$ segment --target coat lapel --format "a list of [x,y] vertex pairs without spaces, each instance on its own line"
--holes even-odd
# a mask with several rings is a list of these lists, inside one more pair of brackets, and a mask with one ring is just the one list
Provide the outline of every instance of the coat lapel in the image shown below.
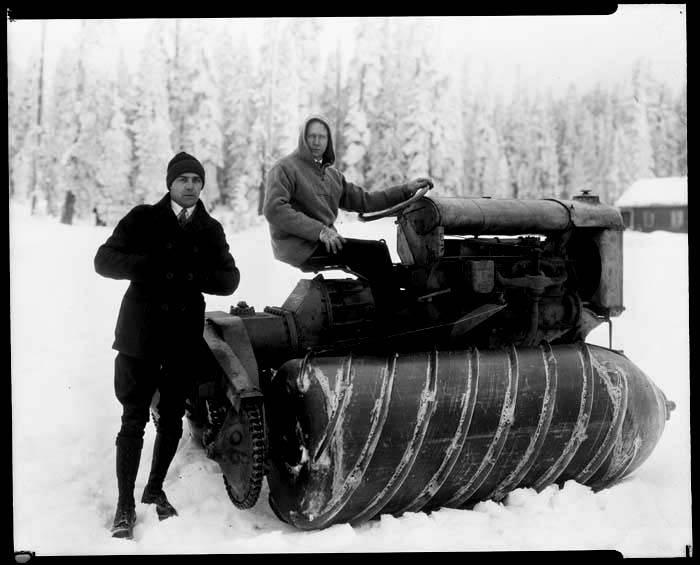
[[[206,227],[209,216],[201,200],[199,199],[195,205],[195,210],[186,225],[186,230],[198,231]],[[169,217],[179,228],[179,224],[175,215],[172,209],[170,195],[168,192],[162,199],[157,202],[154,206],[162,215]]]
[[189,230],[198,231],[206,227],[209,216],[201,200],[198,200],[195,206],[195,210],[186,226]]
[[162,216],[167,217],[172,217],[177,223],[177,219],[172,211],[170,195],[171,194],[167,193],[153,206]]

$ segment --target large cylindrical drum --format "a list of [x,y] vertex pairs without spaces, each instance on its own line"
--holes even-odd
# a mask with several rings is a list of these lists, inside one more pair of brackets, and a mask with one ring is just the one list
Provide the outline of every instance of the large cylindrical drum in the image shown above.
[[268,475],[271,506],[280,518],[301,529],[318,529],[342,522],[360,523],[377,515],[449,507],[463,508],[485,499],[501,500],[511,490],[521,487],[541,488],[571,479],[598,489],[611,485],[637,468],[650,454],[661,435],[669,410],[664,394],[632,362],[615,351],[582,343],[577,344],[494,350],[435,351],[383,356],[311,356],[286,362],[276,374],[266,395],[266,411],[269,430],[271,466]]

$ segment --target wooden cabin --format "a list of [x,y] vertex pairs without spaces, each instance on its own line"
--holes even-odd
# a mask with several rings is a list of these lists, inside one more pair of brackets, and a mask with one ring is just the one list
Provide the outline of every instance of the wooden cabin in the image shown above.
[[688,200],[687,177],[643,178],[632,184],[614,204],[620,209],[625,225],[629,229],[647,232],[659,230],[688,233]]

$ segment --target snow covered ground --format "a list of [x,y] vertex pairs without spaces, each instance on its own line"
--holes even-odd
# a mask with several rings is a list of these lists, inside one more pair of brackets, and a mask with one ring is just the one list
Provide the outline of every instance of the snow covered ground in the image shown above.
[[[113,328],[126,282],[103,279],[93,272],[93,255],[112,229],[85,225],[64,226],[51,219],[30,217],[25,207],[10,206],[13,490],[14,500],[14,547],[41,555],[285,553],[296,552],[363,552],[615,549],[627,556],[684,556],[691,537],[687,235],[662,232],[625,234],[625,313],[614,321],[614,347],[622,349],[677,405],[654,453],[628,480],[598,493],[573,482],[538,493],[520,488],[500,503],[483,502],[471,510],[442,509],[431,514],[409,513],[399,518],[388,516],[359,527],[341,524],[318,532],[300,532],[279,521],[268,507],[266,486],[255,508],[240,512],[227,499],[218,467],[184,434],[164,487],[180,516],[160,523],[153,507],[137,503],[138,522],[133,541],[112,539],[109,532],[116,499],[114,440],[119,425],[120,407],[113,394]],[[266,225],[227,236],[243,277],[234,297],[206,297],[208,310],[223,309],[242,299],[260,310],[267,305],[280,305],[303,274],[272,259]],[[339,226],[343,235],[383,238],[395,249],[395,229],[390,220],[368,224],[346,223]],[[139,496],[147,478],[154,433],[149,423],[136,489]],[[588,340],[607,346],[607,326],[593,332]]]

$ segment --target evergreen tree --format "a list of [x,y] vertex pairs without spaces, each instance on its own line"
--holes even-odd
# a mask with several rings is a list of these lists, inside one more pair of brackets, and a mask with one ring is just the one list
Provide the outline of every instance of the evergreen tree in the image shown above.
[[46,98],[44,82],[45,36],[45,21],[42,25],[40,48],[31,53],[25,68],[20,69],[11,57],[11,39],[8,43],[8,186],[10,196],[19,201],[29,203],[31,215],[36,213],[38,204],[44,209],[45,198],[40,194],[46,185],[45,174],[46,170],[45,145],[45,116]]
[[[117,72],[117,79],[115,95],[121,103],[121,107],[124,118],[125,135],[128,137],[131,149],[129,160],[128,185],[132,191],[136,181],[137,164],[136,149],[136,143],[134,127],[138,111],[139,102],[132,74],[127,66],[123,51],[120,51]],[[129,201],[133,200],[129,197]]]
[[181,31],[187,39],[179,45],[178,73],[179,85],[182,90],[180,100],[183,104],[178,110],[183,113],[177,123],[182,125],[177,137],[179,144],[177,151],[185,151],[195,156],[201,162],[206,174],[205,188],[200,197],[204,204],[210,209],[221,199],[217,177],[219,171],[223,166],[223,138],[221,109],[211,56],[206,41],[210,28],[205,20],[186,20],[182,25]]
[[569,188],[569,196],[571,197],[583,189],[595,189],[596,179],[596,172],[598,168],[597,155],[597,143],[596,118],[591,109],[584,104],[582,109],[579,133],[578,152],[573,178],[574,182]]
[[71,152],[77,141],[80,127],[80,102],[84,86],[83,81],[82,64],[80,60],[77,47],[65,46],[60,53],[54,72],[53,87],[49,97],[50,102],[47,106],[46,167],[47,189],[47,213],[57,217],[61,215],[67,192],[73,188]]
[[124,104],[118,92],[118,87],[114,83],[112,94],[112,115],[107,129],[104,134],[104,148],[97,175],[99,186],[103,187],[103,193],[95,200],[95,207],[98,214],[105,220],[111,223],[128,207],[132,200],[131,174],[134,165],[133,158],[134,152],[132,139],[130,135],[124,111]]
[[[462,168],[463,176],[460,189],[456,192],[454,196],[464,196],[476,193],[478,183],[474,176],[476,164],[478,158],[477,153],[477,114],[480,108],[479,101],[485,91],[482,87],[480,96],[476,94],[476,89],[471,85],[476,83],[472,78],[472,69],[468,59],[463,60],[460,70],[461,113],[462,133]],[[499,127],[498,117],[503,115],[502,110],[495,113],[493,126],[496,130],[497,139],[500,146],[501,141],[498,132]]]
[[605,180],[607,197],[607,202],[614,204],[619,197],[630,184],[630,179],[627,172],[624,167],[624,154],[626,150],[624,136],[622,129],[614,128],[613,133],[612,148],[611,155],[610,166],[606,172]]
[[[187,37],[187,24],[185,20],[178,18],[166,24],[164,21],[154,22],[154,31],[156,31],[156,26],[165,28],[156,32],[164,36],[160,39],[162,46],[158,49],[162,54],[166,66],[169,119],[171,126],[171,145],[176,152],[183,151],[185,146],[184,140],[186,128],[185,120],[192,103],[193,94],[187,80],[187,71],[184,52],[185,46],[189,41]],[[172,36],[172,41],[165,41],[165,33]]]
[[321,111],[330,121],[334,130],[332,133],[335,153],[336,153],[336,166],[342,166],[346,150],[344,125],[348,117],[349,109],[349,87],[345,83],[342,66],[340,46],[338,42],[327,55],[324,73],[323,88],[320,101]]
[[249,148],[251,141],[250,130],[253,122],[252,109],[252,94],[253,84],[252,65],[247,38],[241,35],[232,36],[230,29],[226,26],[219,29],[213,61],[217,69],[216,74],[221,112],[222,147],[222,165],[219,171],[219,182],[222,205],[226,207],[237,197],[238,180],[247,173],[250,166]]
[[345,173],[349,179],[358,184],[364,184],[366,164],[369,160],[369,149],[371,138],[366,112],[362,111],[358,96],[354,96],[344,121],[343,138],[346,147],[341,160]]
[[15,107],[11,109],[18,111],[12,124],[8,122],[12,129],[8,141],[10,141],[9,166],[10,171],[9,188],[11,194],[18,194],[21,200],[29,202],[31,213],[35,214],[39,205],[44,212],[46,199],[42,194],[47,185],[45,173],[47,169],[45,130],[46,132],[45,117],[46,93],[44,76],[46,22],[42,22],[41,39],[38,53],[31,53],[28,74],[23,82],[23,88],[20,97],[14,101],[13,105],[19,104],[19,108]]
[[652,170],[653,166],[651,139],[647,110],[647,94],[648,74],[647,69],[640,60],[635,66],[631,78],[625,82],[621,109],[622,126],[624,131],[627,148],[624,166],[630,182],[653,176]]
[[568,197],[586,183],[582,164],[581,153],[582,105],[575,86],[571,85],[567,90],[565,97],[553,110],[555,118],[557,133],[556,137],[558,161],[559,195],[563,197]]
[[161,197],[167,189],[165,185],[165,173],[168,161],[172,158],[174,152],[171,143],[172,129],[169,110],[168,75],[168,63],[167,38],[170,32],[162,21],[154,21],[146,35],[140,54],[134,85],[134,98],[136,105],[133,125],[135,164],[136,170],[133,191],[134,203],[150,203]]
[[677,157],[674,168],[674,175],[683,176],[687,176],[688,172],[687,147],[687,83],[684,84],[675,106],[675,111],[679,125],[675,142],[675,153]]
[[430,175],[431,138],[435,121],[435,107],[433,103],[439,76],[435,69],[436,63],[429,47],[429,38],[435,33],[430,25],[415,19],[409,19],[399,28],[397,52],[402,61],[403,73],[394,92],[402,99],[399,106],[397,133],[399,137],[398,142],[401,147],[401,160],[399,165],[405,177],[410,178]]
[[514,95],[512,99],[505,109],[503,119],[500,124],[499,133],[502,151],[507,164],[509,177],[510,189],[509,198],[530,198],[533,192],[529,182],[530,174],[530,166],[528,152],[528,137],[530,105],[528,99],[528,92],[518,79],[515,84]]
[[601,112],[597,119],[597,135],[598,163],[599,163],[596,189],[601,200],[606,203],[611,203],[611,195],[614,194],[614,190],[607,181],[609,169],[613,166],[612,160],[614,136],[614,123],[613,108],[609,92],[602,92],[603,99]]
[[264,185],[267,172],[276,161],[296,147],[299,131],[300,122],[296,83],[292,67],[291,53],[293,28],[289,23],[275,19],[265,20],[263,27],[263,40],[260,50],[260,60],[254,80],[253,99],[252,103],[255,119],[251,128],[252,133],[251,154],[254,160],[254,165],[251,170],[250,183],[255,187],[249,197],[256,199],[258,214],[262,214],[262,205],[264,198]]
[[678,129],[677,117],[673,111],[673,102],[670,88],[661,83],[652,80],[649,85],[647,96],[648,103],[647,110],[647,119],[649,124],[652,153],[652,167],[654,176],[663,177],[672,176],[674,171],[675,153],[674,134]]
[[82,89],[78,98],[79,122],[75,143],[68,149],[68,183],[66,204],[71,203],[78,218],[85,219],[90,217],[96,202],[105,200],[109,194],[104,176],[100,172],[104,166],[106,146],[105,135],[112,118],[113,98],[113,84],[116,79],[114,71],[117,61],[113,59],[106,41],[114,33],[113,22],[103,20],[92,22],[83,21],[79,43],[79,67]]
[[32,57],[26,69],[22,69],[8,62],[8,116],[9,170],[10,194],[16,201],[27,202],[29,195],[31,178],[31,169],[36,149],[36,130],[33,118],[36,114],[37,109],[36,88],[36,80],[38,76],[38,59]]
[[245,228],[256,218],[257,196],[258,187],[255,180],[259,175],[259,169],[251,154],[250,147],[253,140],[252,129],[254,119],[253,104],[253,92],[254,86],[253,67],[247,37],[243,34],[232,36],[228,28],[223,28],[221,36],[218,40],[214,59],[218,67],[219,88],[222,113],[223,147],[223,165],[220,178],[221,196],[221,206],[217,211],[228,227],[235,231]]
[[434,180],[436,193],[453,196],[461,193],[464,186],[464,174],[463,163],[465,148],[463,133],[464,127],[461,108],[462,101],[455,85],[450,76],[443,75],[432,86],[432,106],[431,110],[432,116],[429,133],[429,147],[428,176]]
[[474,154],[470,176],[473,180],[472,194],[480,196],[504,196],[503,183],[508,180],[502,178],[502,155],[498,135],[493,125],[493,110],[487,105],[485,96],[480,96],[478,101],[474,102]]
[[[400,22],[384,19],[379,24],[380,82],[379,90],[368,108],[371,142],[369,155],[369,165],[365,182],[368,189],[381,189],[404,182],[405,178],[402,139],[399,129],[404,116],[407,93],[403,90],[407,68],[411,71],[411,65],[402,55],[402,44],[399,28]],[[376,57],[376,52],[372,55]]]
[[12,41],[8,39],[7,62],[8,102],[8,192],[11,199],[15,193],[13,177],[13,161],[18,149],[17,144],[19,133],[17,125],[19,116],[18,106],[19,106],[17,91],[17,75],[18,71],[17,66],[12,57]]
[[349,86],[350,90],[348,114],[343,127],[345,136],[346,148],[343,159],[346,174],[350,180],[362,186],[367,185],[375,149],[372,145],[377,141],[376,135],[382,126],[380,122],[382,111],[379,107],[382,84],[382,75],[384,50],[387,46],[386,36],[386,21],[374,18],[364,18],[359,20],[355,28],[355,50],[349,66]]
[[551,113],[551,97],[546,99],[538,92],[535,96],[530,115],[531,119],[530,140],[529,146],[531,158],[530,186],[532,187],[532,194],[538,197],[557,197],[559,192],[558,161],[553,120]]
[[293,55],[292,64],[295,71],[295,81],[297,89],[297,100],[298,106],[296,124],[312,113],[317,113],[320,106],[322,89],[324,85],[318,79],[322,76],[320,44],[319,40],[322,30],[321,24],[317,18],[295,18],[288,23],[293,30],[291,37],[293,42],[291,54]]
[[366,176],[365,184],[368,189],[381,189],[401,183],[405,180],[404,170],[402,166],[403,156],[401,146],[396,142],[399,138],[398,128],[399,122],[396,115],[396,109],[392,110],[388,108],[376,117],[370,126],[371,138],[371,143],[369,155],[370,166]]

